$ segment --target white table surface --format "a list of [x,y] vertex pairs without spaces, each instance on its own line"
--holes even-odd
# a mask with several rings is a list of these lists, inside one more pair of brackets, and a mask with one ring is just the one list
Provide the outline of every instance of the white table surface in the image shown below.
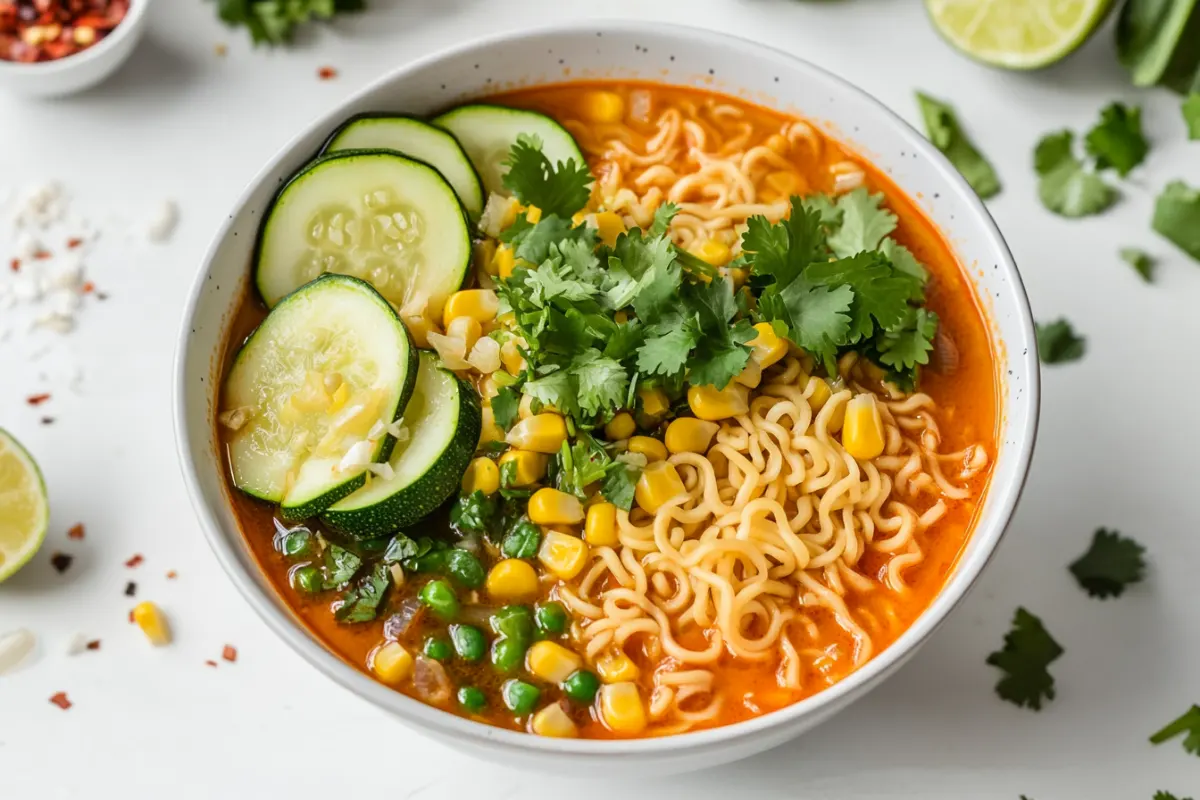
[[[1194,456],[1200,437],[1195,343],[1200,340],[1200,268],[1150,232],[1153,194],[1171,177],[1200,183],[1200,144],[1186,144],[1174,96],[1129,88],[1104,35],[1057,69],[1031,75],[997,73],[955,55],[932,32],[917,0],[654,0],[609,0],[602,4],[532,0],[372,0],[374,12],[307,37],[291,52],[252,51],[242,33],[223,30],[206,1],[158,0],[147,39],[121,74],[93,93],[52,103],[0,96],[0,187],[60,179],[74,197],[73,208],[105,231],[88,258],[89,276],[110,299],[89,304],[72,336],[19,333],[0,346],[0,423],[26,442],[44,468],[52,500],[52,533],[34,563],[0,587],[0,631],[27,626],[41,639],[36,662],[0,681],[0,798],[172,797],[606,798],[635,789],[627,780],[571,782],[475,762],[421,737],[320,676],[267,631],[221,573],[195,524],[176,463],[170,415],[171,366],[181,310],[204,248],[246,182],[301,125],[392,66],[489,31],[595,14],[680,20],[765,41],[833,69],[916,121],[912,90],[918,87],[954,101],[1006,185],[990,206],[1014,251],[1040,319],[1066,314],[1090,340],[1084,362],[1046,371],[1041,436],[1025,499],[996,558],[975,591],[922,652],[885,687],[800,741],[737,765],[636,787],[647,796],[810,798],[1150,798],[1156,789],[1200,795],[1200,763],[1176,742],[1153,749],[1145,737],[1200,698],[1200,629],[1195,587],[1200,548]],[[1052,217],[1036,201],[1030,149],[1042,133],[1065,126],[1085,129],[1109,100],[1142,102],[1154,150],[1111,214],[1073,223]],[[1053,667],[1060,696],[1039,714],[1003,703],[992,693],[997,673],[985,664],[1019,603],[1039,614],[1067,652]],[[1152,564],[1148,580],[1114,602],[1086,598],[1064,570],[1099,526],[1115,527],[1148,545]],[[127,621],[126,582],[170,612],[178,639],[155,651]],[[118,234],[169,198],[178,201],[182,218],[173,240],[161,246]],[[1115,252],[1128,243],[1162,256],[1158,282],[1145,287]],[[103,641],[100,651],[68,657],[67,645],[78,632]],[[73,568],[59,576],[48,563],[54,549],[75,555]],[[207,667],[227,642],[238,647],[238,663]],[[64,713],[47,701],[62,689],[75,705]],[[334,81],[317,81],[317,67],[328,64],[341,72]],[[24,397],[51,391],[51,401],[35,410]],[[76,521],[88,526],[83,542],[65,538]],[[0,257],[15,246],[6,227],[0,227]],[[123,565],[136,552],[146,559],[135,571]]]

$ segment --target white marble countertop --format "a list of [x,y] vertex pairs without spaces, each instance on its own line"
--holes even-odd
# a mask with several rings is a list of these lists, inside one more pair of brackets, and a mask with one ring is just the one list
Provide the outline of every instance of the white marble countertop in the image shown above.
[[[1200,629],[1195,587],[1200,545],[1194,464],[1200,418],[1191,405],[1200,390],[1194,347],[1200,340],[1200,268],[1148,230],[1154,194],[1171,177],[1200,184],[1200,144],[1186,144],[1174,96],[1130,88],[1104,34],[1059,68],[1028,75],[998,73],[956,56],[932,31],[917,0],[657,0],[611,0],[603,5],[502,0],[373,0],[371,14],[316,33],[289,52],[252,51],[243,35],[220,27],[208,2],[159,1],[146,39],[123,72],[94,92],[53,103],[0,96],[0,186],[12,189],[57,178],[72,196],[72,210],[104,232],[86,255],[88,276],[109,299],[87,301],[70,336],[19,329],[0,345],[0,423],[26,442],[44,468],[52,500],[51,536],[32,564],[0,587],[0,631],[27,626],[41,640],[35,662],[0,681],[0,798],[441,797],[607,798],[632,789],[627,780],[571,782],[475,762],[416,734],[323,678],[270,634],[221,573],[195,524],[176,463],[170,415],[171,365],[181,310],[204,248],[244,184],[302,124],[394,65],[486,32],[576,17],[637,15],[730,31],[788,50],[844,75],[915,122],[914,88],[954,101],[981,148],[997,163],[1006,191],[989,204],[1017,257],[1039,319],[1067,315],[1089,339],[1084,362],[1046,371],[1041,436],[1027,491],[1006,540],[975,591],[921,653],[882,689],[802,740],[743,763],[637,787],[648,796],[810,798],[1150,799],[1156,789],[1200,794],[1200,763],[1176,742],[1153,749],[1145,737],[1200,698]],[[1142,103],[1154,150],[1111,213],[1075,223],[1054,218],[1036,200],[1030,152],[1039,135],[1058,127],[1087,128],[1104,104],[1117,98]],[[1017,709],[994,696],[996,673],[982,662],[996,648],[1018,603],[1039,614],[1067,652],[1054,666],[1059,695],[1041,714]],[[1090,600],[1064,570],[1100,525],[1118,529],[1149,547],[1149,578],[1117,601]],[[127,620],[126,581],[170,612],[177,636],[174,646],[153,651]],[[177,201],[182,217],[173,239],[157,245],[121,233],[151,217],[164,199]],[[1116,255],[1124,245],[1140,245],[1163,259],[1157,283],[1146,287]],[[102,640],[101,650],[68,657],[69,642],[79,633]],[[49,564],[56,549],[76,558],[61,576]],[[46,701],[63,690],[75,705],[65,713]],[[32,409],[25,396],[49,391],[51,400]],[[219,659],[226,643],[238,647],[237,664]],[[65,536],[76,521],[87,525],[82,542]],[[316,79],[323,64],[340,71],[335,81]],[[2,228],[0,256],[18,246]],[[137,552],[146,560],[134,570],[123,563]],[[0,330],[16,318],[0,310]]]

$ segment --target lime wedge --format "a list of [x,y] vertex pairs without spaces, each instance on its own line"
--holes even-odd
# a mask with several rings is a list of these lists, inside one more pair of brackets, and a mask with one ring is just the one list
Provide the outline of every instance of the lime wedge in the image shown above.
[[46,535],[49,514],[47,496],[41,473],[32,458],[10,434],[0,428],[0,582],[4,581],[26,563],[38,551]]
[[1059,61],[1081,46],[1106,17],[1112,4],[1110,0],[925,0],[926,7],[938,31],[954,46],[973,58],[992,65],[1015,70],[1037,69]]

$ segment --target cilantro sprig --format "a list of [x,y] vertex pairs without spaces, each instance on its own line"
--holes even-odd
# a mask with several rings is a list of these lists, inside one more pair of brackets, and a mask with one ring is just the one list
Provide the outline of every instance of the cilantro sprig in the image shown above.
[[1075,332],[1070,322],[1063,317],[1052,322],[1036,324],[1036,338],[1040,357],[1043,364],[1051,365],[1071,362],[1080,360],[1086,352],[1086,339]]
[[982,199],[988,199],[999,193],[1001,185],[994,168],[984,155],[978,150],[962,128],[953,107],[922,92],[917,92],[916,97],[924,120],[927,137],[950,161]]
[[366,7],[366,0],[217,0],[217,12],[220,19],[231,27],[244,26],[250,34],[254,44],[282,45],[290,42],[297,27],[309,22],[332,19],[338,13],[363,11]]
[[1194,755],[1200,756],[1200,705],[1193,705],[1185,713],[1165,726],[1148,739],[1153,745],[1161,744],[1182,735],[1183,736],[1182,745],[1185,751]]
[[1193,188],[1182,181],[1177,180],[1168,184],[1157,198],[1152,225],[1153,229],[1196,260],[1200,262],[1200,189]]
[[1122,177],[1127,176],[1132,170],[1143,162],[1149,151],[1149,145],[1142,131],[1141,108],[1137,106],[1130,108],[1116,101],[1102,110],[1100,121],[1085,135],[1085,148],[1088,154],[1094,158],[1097,171],[1112,168]]
[[1074,135],[1069,129],[1046,135],[1037,145],[1034,155],[1034,166],[1039,177],[1038,190],[1040,200],[1047,209],[1063,217],[1076,218],[1098,214],[1106,210],[1116,202],[1117,194],[1095,171],[1087,169],[1084,162],[1074,155]]
[[1005,636],[1003,648],[989,655],[985,663],[1000,669],[1004,674],[994,688],[1001,698],[1018,706],[1040,711],[1044,702],[1055,698],[1054,678],[1048,671],[1048,666],[1065,652],[1046,630],[1041,620],[1020,606],[1015,613],[1011,629]]
[[1068,569],[1082,588],[1092,597],[1103,599],[1120,596],[1128,585],[1139,582],[1143,579],[1146,566],[1144,558],[1145,548],[1137,542],[1118,533],[1101,528],[1096,531],[1090,546],[1086,552],[1069,565]]

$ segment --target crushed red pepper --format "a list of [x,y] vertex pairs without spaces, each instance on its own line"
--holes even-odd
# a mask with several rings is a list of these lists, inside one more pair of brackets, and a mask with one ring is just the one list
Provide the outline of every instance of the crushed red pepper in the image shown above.
[[68,698],[66,693],[61,691],[51,696],[50,702],[56,705],[63,710],[67,710],[73,705]]
[[76,237],[72,237],[67,240],[66,245],[68,249],[75,249],[82,245],[83,239]]
[[71,539],[80,540],[85,537],[85,526],[81,523],[77,523],[70,528],[67,532],[67,536]]
[[0,0],[0,60],[28,63],[57,60],[85,50],[100,41],[124,20],[129,10],[130,0]]
[[33,260],[46,260],[51,259],[52,255],[51,251],[40,249],[33,253]]
[[166,579],[175,579],[178,577],[178,573],[174,570],[171,570],[166,573]]
[[227,661],[232,662],[236,662],[237,658],[237,650],[233,646],[227,645],[223,647],[222,657]]
[[129,568],[135,568],[141,564],[145,560],[141,554],[136,554],[125,562],[125,566]]
[[21,267],[21,262],[19,258],[14,257],[9,261],[10,268],[12,272],[19,272]]
[[205,664],[209,666],[214,668],[218,667],[218,663],[214,660],[205,660]]
[[328,66],[323,66],[318,69],[317,75],[320,80],[330,80],[335,78],[339,75],[335,68]]
[[92,294],[95,290],[95,284],[90,281],[86,281],[82,286],[80,291],[84,294]]
[[50,561],[55,570],[61,574],[66,572],[72,564],[74,557],[68,554],[56,552],[52,554]]
[[47,393],[37,394],[26,397],[26,401],[28,405],[36,407],[51,399],[51,395]]
[[136,622],[135,617],[134,611],[132,608],[128,613],[128,622],[132,624]]
[[86,645],[86,649],[91,650],[99,650],[101,645],[101,640],[94,640],[88,641]]

